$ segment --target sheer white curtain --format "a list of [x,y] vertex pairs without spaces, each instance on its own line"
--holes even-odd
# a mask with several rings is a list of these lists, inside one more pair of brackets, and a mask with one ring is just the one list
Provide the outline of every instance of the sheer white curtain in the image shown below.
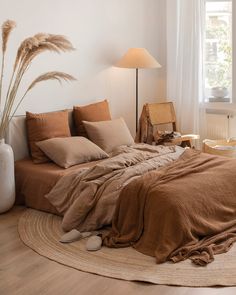
[[204,33],[205,11],[205,0],[167,0],[167,86],[167,95],[168,99],[175,102],[175,106],[177,118],[178,128],[182,133],[201,133],[201,137],[204,137],[204,116],[205,112],[202,108],[202,103],[204,98],[203,79],[203,41]]

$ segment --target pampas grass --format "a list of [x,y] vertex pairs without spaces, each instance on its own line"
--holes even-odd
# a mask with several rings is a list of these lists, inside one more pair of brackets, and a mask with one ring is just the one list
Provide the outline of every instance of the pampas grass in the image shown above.
[[0,105],[1,107],[2,93],[2,87],[3,77],[5,61],[5,54],[7,47],[8,40],[10,35],[11,31],[15,28],[16,24],[14,21],[8,20],[4,22],[2,26],[2,58],[0,82]]
[[2,49],[3,53],[5,53],[7,46],[8,39],[11,32],[16,26],[16,23],[15,22],[11,20],[8,20],[4,22],[2,26]]
[[[74,50],[73,46],[65,36],[41,33],[39,33],[31,37],[25,39],[20,45],[17,51],[12,73],[6,95],[2,115],[0,118],[0,139],[4,137],[10,121],[28,92],[36,85],[41,82],[49,80],[66,81],[72,81],[76,79],[68,74],[61,72],[57,72],[55,71],[46,73],[36,78],[27,89],[22,97],[16,102],[17,93],[25,72],[29,69],[33,60],[42,53],[48,51],[59,53]],[[0,112],[2,108],[2,86],[4,70],[5,54],[7,47],[7,43],[11,32],[15,26],[15,22],[8,20],[2,24],[2,63],[0,81]]]
[[28,92],[37,84],[43,81],[51,80],[55,80],[59,82],[60,84],[63,80],[66,81],[70,81],[77,80],[72,76],[63,72],[54,71],[52,72],[48,72],[41,75],[36,78],[30,85],[25,92],[21,99],[20,99],[13,112],[10,119],[12,118],[23,100]]

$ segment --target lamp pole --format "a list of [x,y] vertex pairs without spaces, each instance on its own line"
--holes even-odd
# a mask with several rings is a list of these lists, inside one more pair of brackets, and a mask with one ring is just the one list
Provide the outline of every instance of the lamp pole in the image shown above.
[[136,133],[138,130],[138,68],[136,68]]

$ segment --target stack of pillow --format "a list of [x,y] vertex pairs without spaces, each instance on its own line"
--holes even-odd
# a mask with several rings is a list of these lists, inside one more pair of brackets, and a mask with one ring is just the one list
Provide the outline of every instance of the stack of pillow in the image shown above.
[[132,145],[134,141],[123,118],[116,119],[112,120],[110,113],[108,101],[104,101],[84,106],[74,106],[73,111],[73,117],[75,128],[75,136],[72,136],[69,121],[69,110],[58,111],[49,113],[35,114],[28,112],[26,114],[26,119],[27,133],[30,152],[33,162],[38,164],[52,161],[63,168],[67,168],[77,164],[108,158],[110,153],[115,147],[123,145]]

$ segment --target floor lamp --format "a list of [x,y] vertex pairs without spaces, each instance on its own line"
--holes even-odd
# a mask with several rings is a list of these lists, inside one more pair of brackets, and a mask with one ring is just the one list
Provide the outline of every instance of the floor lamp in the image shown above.
[[155,68],[160,68],[161,66],[151,54],[144,48],[130,48],[127,52],[115,66],[123,68],[132,68],[136,69],[136,133],[138,130],[138,70],[140,69]]

